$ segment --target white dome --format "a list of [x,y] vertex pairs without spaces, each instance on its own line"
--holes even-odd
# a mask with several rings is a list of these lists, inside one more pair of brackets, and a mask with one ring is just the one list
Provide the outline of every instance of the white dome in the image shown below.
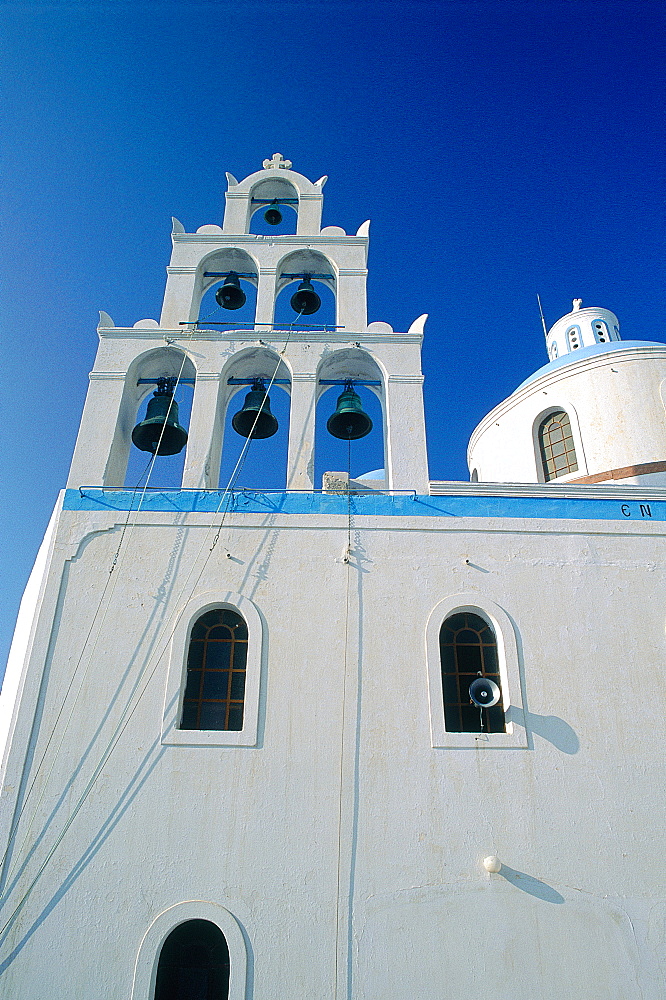
[[[562,482],[597,483],[643,483],[658,486],[666,485],[666,345],[661,343],[619,341],[589,344],[571,350],[542,367],[485,417],[473,432],[468,449],[468,462],[472,481],[513,483]],[[596,321],[615,327],[614,314],[602,309],[577,310],[557,322],[550,333],[556,336],[566,335],[575,316],[579,330],[591,335]]]

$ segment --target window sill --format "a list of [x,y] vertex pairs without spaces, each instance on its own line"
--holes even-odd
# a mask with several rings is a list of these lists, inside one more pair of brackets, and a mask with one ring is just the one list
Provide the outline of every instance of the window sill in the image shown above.
[[432,739],[431,744],[433,748],[454,749],[490,749],[517,748],[528,749],[527,733],[523,727],[509,724],[507,733],[450,733],[446,732],[432,733]]
[[181,746],[204,746],[227,747],[238,746],[256,746],[256,732],[242,731],[181,730],[174,727],[167,730],[163,733],[161,741],[162,745]]

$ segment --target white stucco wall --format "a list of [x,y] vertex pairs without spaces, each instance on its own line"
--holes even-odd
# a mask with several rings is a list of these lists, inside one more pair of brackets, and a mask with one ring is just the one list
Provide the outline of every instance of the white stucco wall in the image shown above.
[[37,622],[51,558],[55,533],[62,500],[60,496],[50,520],[21,600],[0,694],[0,761],[4,761],[6,747],[11,734],[17,703],[19,699],[28,664],[34,630]]
[[[141,513],[127,538],[105,612],[93,617],[120,537],[123,515],[66,511],[59,518],[50,570],[3,786],[8,805],[35,780],[13,839],[2,924],[28,896],[0,941],[0,997],[60,1000],[91,996],[149,1000],[149,964],[173,917],[224,911],[237,924],[248,955],[247,1000],[276,1000],[285,996],[425,1000],[479,992],[492,1000],[581,997],[587,1000],[659,1000],[666,989],[665,940],[666,890],[662,859],[664,753],[658,740],[666,705],[661,673],[664,648],[664,536],[661,522],[460,517],[355,517],[351,559],[346,563],[347,518],[335,515],[231,514],[205,563],[219,519],[205,514]],[[170,670],[184,659],[176,626],[182,609],[234,592],[253,604],[263,628],[257,738],[254,746],[179,746],[161,742]],[[497,605],[515,630],[517,673],[510,694],[524,724],[524,745],[480,738],[474,747],[433,746],[426,649],[427,621],[442,599]],[[494,853],[503,871],[489,876],[481,860]],[[239,938],[233,938],[232,963],[242,960]],[[21,777],[30,745],[32,769]]]

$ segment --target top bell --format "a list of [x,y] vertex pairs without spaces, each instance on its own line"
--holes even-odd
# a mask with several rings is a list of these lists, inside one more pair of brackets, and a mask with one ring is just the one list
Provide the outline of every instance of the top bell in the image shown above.
[[291,298],[290,302],[293,310],[301,315],[310,315],[316,312],[321,306],[321,299],[312,286],[309,275],[305,275],[303,280],[299,285],[298,289]]
[[215,298],[218,304],[225,309],[234,310],[241,308],[246,303],[246,295],[241,289],[239,276],[234,272],[230,272],[223,284],[216,291]]
[[264,213],[264,218],[267,223],[273,226],[278,225],[283,221],[283,216],[278,207],[278,202],[276,198]]
[[354,390],[351,383],[347,383],[344,390],[339,396],[336,410],[327,421],[327,429],[332,436],[344,440],[355,440],[366,436],[372,430],[373,424],[368,414],[363,411],[360,397]]

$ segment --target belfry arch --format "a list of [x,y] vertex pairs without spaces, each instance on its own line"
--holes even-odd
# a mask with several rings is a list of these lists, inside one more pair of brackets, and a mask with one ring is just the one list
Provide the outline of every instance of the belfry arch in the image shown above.
[[157,379],[164,378],[196,384],[196,368],[190,357],[182,350],[174,346],[162,346],[140,353],[129,362],[126,372],[92,372],[91,377],[91,389],[87,398],[70,474],[70,485],[100,485],[110,487],[118,487],[123,485],[132,442],[131,435],[142,403],[157,387]]
[[132,438],[132,430],[139,419],[144,402],[149,399],[157,388],[159,379],[168,379],[177,388],[179,384],[189,384],[193,390],[196,383],[196,369],[191,359],[183,352],[174,347],[164,347],[149,352],[136,358],[129,368],[126,376],[124,390],[107,468],[108,481],[104,485],[122,485],[125,475],[125,471],[133,447]]
[[318,234],[320,230],[323,199],[322,190],[327,178],[323,177],[314,183],[304,176],[291,169],[292,163],[277,152],[271,158],[264,160],[263,170],[253,173],[240,182],[227,172],[228,187],[224,223],[224,233],[249,233],[252,217],[258,211],[266,207],[265,202],[275,199],[297,199],[297,226],[296,235]]
[[[301,282],[308,281],[312,284],[315,291],[321,293],[322,287],[329,289],[333,293],[335,304],[335,314],[333,319],[335,326],[339,323],[337,267],[324,253],[306,248],[287,253],[279,262],[277,268],[274,299],[276,305],[281,293],[287,289],[286,296],[295,291]],[[296,312],[294,316],[295,323],[304,323],[316,326],[324,317],[319,317],[318,313],[309,317],[300,317]],[[328,329],[329,323],[323,323]]]
[[[214,322],[228,320],[224,325],[231,327],[237,316],[235,312],[225,312],[208,293],[223,285],[231,274],[239,277],[241,287],[246,295],[251,295],[251,288],[258,289],[260,264],[255,256],[243,248],[233,247],[219,248],[203,258],[197,269],[197,280],[194,290],[194,298],[190,311],[192,318],[198,320],[198,327],[203,329],[214,316]],[[211,314],[202,308],[202,304],[206,298],[211,298]]]
[[289,223],[288,228],[295,232],[297,227],[300,203],[299,190],[295,183],[285,178],[279,170],[272,170],[254,184],[249,193],[248,204],[247,233],[251,231],[257,213],[264,213],[270,208],[275,206]]
[[[335,411],[337,399],[348,385],[360,396],[363,408],[367,408],[365,401],[369,394],[376,396],[381,409],[381,421],[373,420],[373,427],[370,433],[381,440],[380,450],[382,457],[383,468],[387,470],[387,446],[385,407],[385,390],[386,374],[379,362],[367,351],[356,347],[334,351],[323,356],[320,362],[317,373],[316,408],[316,435],[318,447],[325,439],[327,418]],[[355,447],[352,443],[350,454]],[[325,396],[326,404],[321,403]]]
[[[291,371],[287,362],[274,350],[265,346],[254,346],[240,350],[228,360],[221,374],[216,421],[216,432],[211,449],[210,467],[219,469],[225,453],[227,434],[236,437],[236,432],[229,428],[229,414],[241,409],[246,395],[252,388],[256,379],[261,381],[269,397],[275,399],[278,393],[291,394]],[[272,462],[286,463],[288,455],[279,456],[271,446],[272,442],[259,445]],[[224,489],[228,483],[219,479],[219,487]],[[252,441],[248,447],[255,449],[257,444]]]

